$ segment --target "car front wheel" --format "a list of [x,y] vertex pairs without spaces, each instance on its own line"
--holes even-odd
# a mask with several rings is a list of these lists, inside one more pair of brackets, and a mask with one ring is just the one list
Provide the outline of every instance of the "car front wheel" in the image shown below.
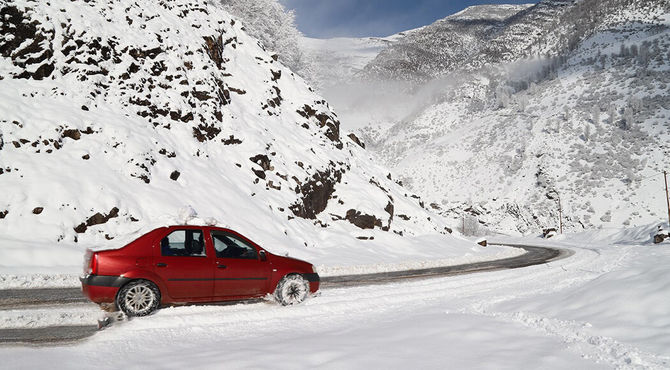
[[295,274],[283,277],[278,284],[274,294],[276,301],[285,306],[298,304],[304,301],[309,294],[309,283],[300,275]]
[[160,292],[156,285],[149,281],[145,280],[135,280],[124,286],[119,292],[116,299],[117,307],[130,317],[137,316],[144,316],[149,314],[156,310],[160,304]]

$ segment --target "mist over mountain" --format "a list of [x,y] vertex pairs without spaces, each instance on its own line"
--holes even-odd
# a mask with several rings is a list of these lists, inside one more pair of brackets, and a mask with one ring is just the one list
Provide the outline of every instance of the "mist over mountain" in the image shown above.
[[670,6],[667,2],[626,0],[584,1],[543,1],[531,6],[486,6],[469,8],[401,38],[376,55],[366,66],[330,89],[321,91],[339,112],[343,127],[354,130],[372,152],[399,176],[405,185],[432,202],[434,209],[452,218],[455,225],[474,220],[472,234],[488,230],[517,233],[537,233],[546,228],[559,226],[559,197],[565,228],[574,229],[639,225],[660,220],[665,213],[662,170],[668,159],[670,58]]

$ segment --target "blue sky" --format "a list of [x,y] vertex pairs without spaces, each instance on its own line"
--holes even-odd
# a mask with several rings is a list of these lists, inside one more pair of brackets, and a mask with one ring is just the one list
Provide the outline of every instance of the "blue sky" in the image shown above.
[[299,30],[307,36],[319,38],[338,37],[385,36],[429,24],[472,5],[487,4],[520,4],[538,2],[536,0],[388,0],[279,0],[288,9],[293,9],[296,14],[296,22]]

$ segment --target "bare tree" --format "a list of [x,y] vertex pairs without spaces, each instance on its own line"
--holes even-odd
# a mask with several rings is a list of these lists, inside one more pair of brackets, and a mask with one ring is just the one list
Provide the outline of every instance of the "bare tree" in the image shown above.
[[300,34],[295,25],[295,16],[293,11],[288,11],[276,0],[220,0],[227,10],[242,21],[249,34],[259,39],[268,51],[276,53],[281,61],[295,72],[299,73],[307,67],[306,58],[298,44]]

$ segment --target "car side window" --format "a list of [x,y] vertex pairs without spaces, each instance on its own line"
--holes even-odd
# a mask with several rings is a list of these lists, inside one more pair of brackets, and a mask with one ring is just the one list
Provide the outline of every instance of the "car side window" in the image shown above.
[[175,230],[161,240],[161,254],[164,256],[206,256],[205,244],[202,230]]
[[258,259],[258,254],[255,248],[236,236],[226,233],[218,231],[212,231],[211,235],[213,240],[217,258],[255,259]]

